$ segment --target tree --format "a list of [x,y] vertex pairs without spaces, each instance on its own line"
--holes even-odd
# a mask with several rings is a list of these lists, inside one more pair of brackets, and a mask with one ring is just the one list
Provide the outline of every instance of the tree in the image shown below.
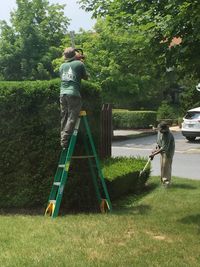
[[[138,30],[136,28],[132,28],[125,32],[122,28],[113,28],[109,27],[109,22],[105,19],[99,19],[95,27],[95,32],[83,32],[75,36],[76,47],[82,47],[86,55],[86,62],[87,68],[90,74],[90,79],[100,85],[102,89],[103,101],[108,101],[113,103],[115,107],[140,108],[147,108],[153,106],[155,107],[159,105],[162,94],[160,87],[161,80],[158,74],[159,68],[155,68],[155,66],[160,65],[152,52],[152,48],[149,42],[149,37],[144,35]],[[66,37],[64,41],[66,46],[70,45],[69,37]],[[57,67],[60,63],[56,60]]]
[[[128,29],[134,25],[142,28],[143,32],[151,31],[152,35],[151,44],[156,47],[160,56],[165,55],[168,64],[175,64],[179,69],[179,73],[183,76],[188,72],[196,77],[200,77],[200,55],[199,51],[200,43],[200,35],[199,31],[200,23],[200,6],[198,0],[191,1],[189,0],[161,0],[163,1],[155,0],[126,0],[122,1],[118,0],[109,1],[101,0],[79,0],[85,10],[92,11],[94,17],[109,17],[112,25],[114,24],[123,27],[124,29]],[[181,37],[182,41],[181,45],[169,50],[170,43],[174,37]],[[160,42],[162,42],[162,46],[160,46]]]
[[[93,12],[93,16],[97,18],[100,17],[110,22],[110,27],[117,27],[128,31],[131,29],[136,28],[141,31],[141,34],[148,36],[149,47],[151,47],[151,52],[158,60],[159,65],[153,67],[158,67],[159,79],[163,80],[163,87],[166,95],[174,95],[180,87],[179,84],[184,88],[182,99],[186,99],[187,91],[189,95],[195,95],[190,93],[195,90],[195,86],[200,76],[200,55],[199,51],[200,43],[200,35],[199,31],[200,23],[200,8],[199,1],[181,0],[131,0],[122,0],[124,1],[117,0],[107,1],[101,0],[79,0],[85,10]],[[172,45],[173,38],[179,38],[182,42],[178,45]],[[193,98],[193,102],[190,97],[190,104],[193,103],[193,107],[198,100]],[[173,72],[168,72],[169,69],[174,70]],[[172,75],[177,79],[171,79]],[[186,101],[183,106],[187,106]]]
[[6,80],[24,80],[43,79],[47,79],[55,75],[51,63],[53,59],[60,55],[60,51],[59,47],[66,32],[68,24],[68,20],[64,15],[63,9],[65,5],[52,4],[51,6],[47,0],[16,0],[17,10],[11,13],[11,25],[8,25],[5,21],[1,21],[0,28],[1,32],[0,41],[0,78]]

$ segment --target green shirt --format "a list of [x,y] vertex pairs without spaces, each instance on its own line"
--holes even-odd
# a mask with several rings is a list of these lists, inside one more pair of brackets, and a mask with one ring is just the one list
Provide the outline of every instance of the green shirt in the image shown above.
[[158,132],[157,139],[157,143],[161,149],[162,150],[161,153],[166,153],[167,157],[168,157],[172,158],[174,154],[175,148],[175,144],[174,137],[170,131],[168,131],[164,133]]
[[62,95],[64,94],[78,96],[80,97],[80,93],[81,79],[83,79],[87,76],[85,67],[83,63],[79,60],[71,60],[67,61],[60,66],[60,73],[61,81],[60,94]]

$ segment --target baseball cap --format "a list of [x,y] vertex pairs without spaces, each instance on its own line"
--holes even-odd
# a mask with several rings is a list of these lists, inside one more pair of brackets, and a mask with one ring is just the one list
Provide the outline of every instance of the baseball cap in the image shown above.
[[67,49],[66,47],[63,54],[66,59],[68,59],[73,58],[76,54],[75,49],[71,47],[68,47]]
[[158,126],[158,130],[168,130],[168,128],[169,128],[167,123],[164,121],[163,121],[159,123]]

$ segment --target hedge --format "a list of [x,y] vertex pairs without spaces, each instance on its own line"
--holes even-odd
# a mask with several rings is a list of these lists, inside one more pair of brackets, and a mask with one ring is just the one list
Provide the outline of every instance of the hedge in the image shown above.
[[139,111],[119,110],[113,110],[113,128],[116,129],[139,129],[150,128],[153,126],[151,125],[156,125],[156,112],[154,111]]
[[115,158],[106,159],[103,164],[103,173],[105,178],[107,182],[109,193],[112,200],[117,199],[125,195],[132,193],[141,193],[143,190],[148,179],[149,179],[150,173],[151,168],[149,166],[140,177],[140,172],[145,166],[146,162],[144,158],[126,157],[117,157]]
[[[60,121],[59,98],[59,79],[49,81],[21,82],[0,82],[0,181],[1,185],[0,190],[0,208],[6,209],[15,208],[19,209],[36,208],[41,208],[45,209],[47,203],[59,157],[60,151]],[[75,211],[96,209],[98,206],[87,159],[73,159],[71,164],[69,177],[63,197],[62,206],[65,210]],[[139,171],[144,167],[144,161],[135,159],[121,158],[109,159],[102,163],[110,195],[112,200],[128,193],[142,190],[143,187],[149,175],[148,171],[138,180]],[[82,88],[82,95],[84,100],[83,109],[87,110],[88,118],[97,149],[98,148],[99,132],[99,123],[101,104],[101,98],[99,88],[88,82],[84,82]],[[83,131],[80,132],[75,150],[77,155],[81,155],[85,153],[82,143]]]
[[[0,85],[0,184],[0,208],[15,207],[19,208],[36,207],[43,207],[46,205],[52,184],[54,174],[57,166],[60,150],[60,122],[59,99],[59,79],[49,81],[21,82],[1,82]],[[88,118],[96,144],[99,139],[99,121],[101,105],[101,100],[98,88],[88,82],[84,82],[81,91],[84,101],[83,107],[88,113]],[[82,148],[79,141],[76,149],[81,153]],[[73,163],[73,169],[78,166],[85,163]]]

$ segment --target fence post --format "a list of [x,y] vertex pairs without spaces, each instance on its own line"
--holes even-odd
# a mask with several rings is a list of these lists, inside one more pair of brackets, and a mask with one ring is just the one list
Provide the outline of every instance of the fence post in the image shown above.
[[103,104],[101,112],[101,136],[100,151],[100,155],[101,159],[111,157],[112,138],[113,133],[112,128],[112,105],[110,104]]

